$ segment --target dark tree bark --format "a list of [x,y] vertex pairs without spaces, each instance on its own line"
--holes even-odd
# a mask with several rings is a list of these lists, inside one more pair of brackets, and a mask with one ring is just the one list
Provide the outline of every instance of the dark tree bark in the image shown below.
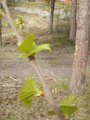
[[49,29],[50,34],[54,33],[53,32],[53,27],[54,15],[55,4],[56,0],[50,0],[50,5],[51,11],[50,12],[50,16]]
[[75,40],[76,34],[76,20],[77,6],[77,0],[72,0],[71,9],[71,13],[70,26],[70,34],[69,39],[71,40]]
[[71,92],[73,92],[77,93],[81,92],[86,78],[86,68],[87,64],[88,50],[89,36],[90,32],[89,34],[90,28],[90,0],[81,0],[80,3],[79,16],[80,14],[78,23],[77,27],[76,40],[76,44],[74,57],[73,68],[71,82],[70,86]]

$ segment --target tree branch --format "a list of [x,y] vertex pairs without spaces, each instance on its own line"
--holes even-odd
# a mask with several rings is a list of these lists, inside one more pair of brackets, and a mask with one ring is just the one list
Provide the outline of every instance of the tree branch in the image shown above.
[[53,99],[53,98],[50,91],[47,87],[46,82],[44,80],[43,74],[41,72],[40,68],[36,62],[37,61],[33,60],[31,61],[32,65],[31,63],[32,66],[35,70],[38,76],[43,87],[43,89],[45,93],[46,99],[48,102],[50,106],[58,117],[59,120],[65,120],[65,118],[60,112],[58,106]]
[[[59,120],[65,120],[65,118],[60,112],[58,108],[58,107],[53,99],[51,94],[48,88],[47,87],[46,82],[45,84],[44,77],[42,75],[40,70],[36,62],[37,61],[32,60],[32,65],[40,79],[40,81],[42,84],[44,92],[45,92],[46,98],[51,107],[58,117]],[[10,25],[11,25],[11,27],[16,34],[16,36],[18,40],[18,42],[24,39],[23,38],[17,31],[16,28],[13,23],[13,20],[10,14],[9,10],[7,6],[6,0],[1,0],[0,2],[1,2],[6,13],[6,15]]]
[[2,0],[1,2],[6,13],[6,15],[10,25],[11,25],[11,27],[15,33],[18,40],[19,41],[23,40],[23,37],[18,33],[16,28],[13,23],[13,20],[11,16],[8,8],[6,2],[6,0]]

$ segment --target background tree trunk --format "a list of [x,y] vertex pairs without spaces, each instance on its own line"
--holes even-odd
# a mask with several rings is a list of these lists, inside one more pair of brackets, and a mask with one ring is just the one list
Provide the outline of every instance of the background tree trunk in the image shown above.
[[0,18],[0,43],[2,46],[2,20]]
[[[0,43],[2,46],[2,17],[0,20]],[[0,5],[0,10],[1,8],[1,3]]]
[[75,40],[76,34],[76,20],[77,6],[77,0],[72,0],[71,10],[71,14],[70,25],[70,34],[69,39],[71,40]]
[[77,93],[81,92],[82,88],[83,87],[86,76],[86,66],[87,64],[88,50],[89,36],[90,32],[89,34],[90,26],[90,21],[89,23],[90,19],[90,0],[81,0],[80,3],[80,7],[79,14],[80,16],[77,27],[76,40],[75,54],[74,57],[73,68],[71,82],[70,86],[71,92],[73,92]]
[[53,31],[53,25],[54,15],[55,3],[56,0],[50,0],[50,9],[51,7],[50,16],[49,29],[50,35]]

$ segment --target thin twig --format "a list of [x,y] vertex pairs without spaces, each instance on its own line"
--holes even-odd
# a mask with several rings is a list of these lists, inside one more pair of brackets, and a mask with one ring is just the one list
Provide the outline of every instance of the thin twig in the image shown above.
[[65,120],[65,118],[60,112],[58,106],[53,99],[53,98],[50,91],[47,87],[46,82],[44,80],[43,74],[41,72],[40,68],[34,59],[32,62],[31,60],[31,64],[35,70],[38,76],[43,87],[45,93],[46,99],[48,102],[50,106],[54,111],[56,115],[57,115],[59,120]]
[[14,23],[9,11],[8,7],[7,6],[6,0],[2,0],[1,2],[6,13],[6,15],[10,25],[11,25],[11,27],[15,33],[18,40],[18,42],[22,40],[23,40],[23,38],[17,31],[16,26],[15,28]]

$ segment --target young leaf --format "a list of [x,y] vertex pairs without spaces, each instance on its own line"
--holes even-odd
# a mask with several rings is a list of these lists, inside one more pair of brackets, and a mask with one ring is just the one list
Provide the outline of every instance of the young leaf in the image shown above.
[[23,30],[24,25],[24,21],[22,17],[21,16],[17,16],[17,17],[14,22],[15,25],[18,31],[19,32]]
[[51,50],[50,45],[48,44],[44,44],[37,46],[35,42],[34,41],[34,35],[32,34],[28,34],[30,35],[27,35],[25,39],[22,41],[18,43],[18,51],[22,53],[21,54],[19,57],[25,57],[32,56],[39,52],[43,50]]
[[30,55],[30,56],[39,52],[43,50],[51,50],[49,44],[43,44],[36,47],[36,48],[31,51],[29,55]]
[[25,23],[24,22],[23,18],[19,16],[17,16],[17,18],[15,20],[15,24],[18,25]]
[[65,98],[60,104],[60,106],[63,105],[70,106],[75,102],[76,98],[76,94],[71,94]]
[[22,53],[28,53],[33,49],[37,46],[36,45],[34,41],[34,35],[32,34],[30,34],[26,36],[24,40],[18,43],[18,51]]
[[[77,108],[76,106],[68,106],[62,105],[60,106],[59,107],[59,111],[63,113],[61,114],[64,114],[66,118],[69,118],[72,114],[76,112]],[[54,111],[53,110],[49,110],[48,113],[48,115],[53,116],[51,115],[55,115]]]
[[59,108],[60,112],[61,112],[66,116],[64,117],[69,118],[71,115],[72,114],[75,112],[76,112],[77,108],[76,106],[71,106],[61,105]]
[[20,57],[25,57],[32,56],[39,52],[43,50],[51,50],[49,44],[43,44],[41,45],[40,45],[31,50],[30,52],[26,53],[20,55]]
[[[63,115],[64,114],[66,118],[69,118],[75,111],[76,113],[77,107],[78,106],[73,105],[73,104],[76,99],[76,95],[74,94],[72,94],[67,97],[60,103],[59,107],[60,113],[61,111]],[[53,110],[49,110],[48,113],[50,115],[55,115],[54,111]]]
[[20,87],[19,94],[19,98],[22,103],[26,106],[31,106],[33,95],[34,97],[36,93],[37,95],[37,90],[38,90],[34,82],[35,81],[33,81],[31,76],[29,76],[25,81],[21,88]]
[[69,118],[71,115],[72,114],[77,110],[77,106],[73,105],[76,99],[76,94],[71,94],[63,100],[60,104],[59,107],[60,111],[64,114],[66,118]]

